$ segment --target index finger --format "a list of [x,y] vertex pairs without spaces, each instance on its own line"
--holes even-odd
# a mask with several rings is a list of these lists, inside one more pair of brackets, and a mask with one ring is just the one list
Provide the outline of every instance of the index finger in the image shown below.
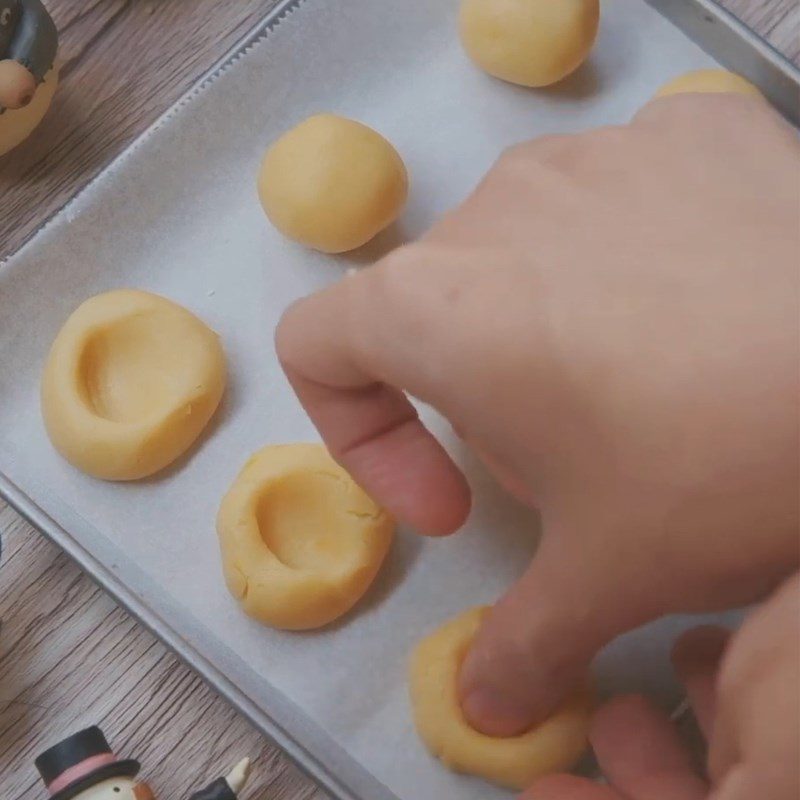
[[396,517],[428,535],[448,534],[460,527],[470,510],[470,493],[464,477],[441,445],[424,426],[405,392],[436,404],[446,378],[439,369],[431,368],[430,351],[435,351],[437,321],[428,306],[408,291],[415,251],[411,248],[392,254],[382,262],[294,304],[284,315],[276,331],[276,349],[282,365],[300,401],[331,452],[363,488]]

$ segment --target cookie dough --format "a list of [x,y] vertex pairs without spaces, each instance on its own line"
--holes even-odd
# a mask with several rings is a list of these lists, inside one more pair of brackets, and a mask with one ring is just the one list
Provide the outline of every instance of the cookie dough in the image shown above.
[[452,770],[474,775],[513,790],[522,790],[538,777],[549,773],[567,770],[574,766],[586,749],[592,706],[591,692],[587,685],[578,690],[546,721],[522,735],[506,738],[493,738],[480,733],[468,725],[461,711],[456,686],[458,671],[487,609],[474,608],[451,620],[419,643],[413,654],[410,667],[410,695],[414,720],[419,734],[430,751]]
[[258,193],[265,213],[278,230],[288,237],[323,252],[336,253],[347,251],[363,245],[397,218],[405,205],[408,191],[408,177],[403,161],[393,146],[377,132],[359,122],[331,114],[318,114],[307,119],[280,137],[268,150],[262,162],[258,178]]
[[512,83],[530,87],[542,87],[558,82],[576,70],[587,57],[595,41],[599,23],[599,0],[463,0],[460,8],[459,27],[462,43],[469,56],[489,74]]
[[55,67],[45,75],[43,82],[38,87],[30,103],[22,108],[15,110],[7,110],[0,114],[0,157],[23,142],[41,122],[49,108],[58,84],[58,69]]
[[687,73],[672,80],[660,88],[655,97],[661,97],[684,93],[737,93],[763,97],[760,91],[749,81],[735,73],[720,69],[704,69]]
[[225,580],[230,591],[249,615],[272,627],[294,630],[317,628],[334,620],[352,608],[374,580],[389,549],[394,534],[394,522],[333,459],[322,445],[301,443],[265,447],[250,458],[223,499],[217,521]]
[[55,339],[46,362],[41,389],[42,410],[47,432],[55,448],[72,464],[90,475],[109,480],[132,480],[149,476],[173,462],[196,440],[218,406],[226,381],[225,359],[218,336],[191,312],[162,297],[142,291],[114,290],[88,299],[69,317]]

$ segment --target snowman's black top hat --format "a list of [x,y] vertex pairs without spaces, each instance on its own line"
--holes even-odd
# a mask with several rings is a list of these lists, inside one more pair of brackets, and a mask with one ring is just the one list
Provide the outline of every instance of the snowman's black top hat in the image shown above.
[[116,777],[134,777],[140,769],[140,764],[133,759],[118,760],[112,751],[99,727],[90,727],[67,738],[52,747],[37,758],[35,764],[50,794],[50,800],[71,800],[84,791],[105,780]]

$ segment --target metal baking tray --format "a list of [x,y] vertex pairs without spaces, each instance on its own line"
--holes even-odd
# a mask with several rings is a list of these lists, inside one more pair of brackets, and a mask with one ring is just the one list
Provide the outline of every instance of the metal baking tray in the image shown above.
[[[303,439],[314,434],[269,358],[272,324],[287,300],[336,278],[353,260],[311,254],[284,242],[264,222],[251,186],[259,154],[274,135],[314,109],[340,110],[375,125],[399,146],[412,170],[412,200],[402,225],[354,257],[363,264],[401,239],[413,237],[469,190],[503,145],[538,134],[624,120],[672,75],[715,61],[751,79],[790,120],[799,122],[800,75],[797,69],[710,0],[605,1],[603,26],[593,64],[554,92],[532,93],[492,81],[471,67],[459,50],[452,25],[456,0],[409,0],[403,3],[362,0],[284,0],[180,100],[0,268],[0,495],[72,557],[80,566],[338,800],[435,800],[505,797],[477,781],[449,775],[423,753],[406,714],[403,659],[414,640],[465,605],[489,601],[513,578],[534,548],[528,513],[507,503],[466,454],[456,453],[476,487],[476,509],[465,533],[448,542],[422,542],[404,530],[382,579],[359,611],[331,630],[297,636],[267,631],[244,619],[223,589],[212,527],[216,502],[249,452],[269,441]],[[87,295],[126,284],[161,292],[195,310],[221,332],[232,364],[232,390],[208,437],[171,471],[136,485],[102,484],[79,475],[51,452],[38,417],[38,379],[43,356],[65,316]],[[691,620],[670,618],[631,635],[599,660],[606,691],[643,688],[673,703],[677,694],[663,667],[668,640]],[[439,89],[455,84],[434,102],[419,79]],[[365,665],[350,686],[347,674]],[[428,418],[446,440],[446,427]]]

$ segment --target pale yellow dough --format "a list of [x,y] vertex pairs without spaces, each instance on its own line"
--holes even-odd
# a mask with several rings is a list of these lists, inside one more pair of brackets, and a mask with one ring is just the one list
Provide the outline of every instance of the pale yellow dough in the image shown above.
[[599,23],[599,0],[462,0],[459,21],[460,36],[466,52],[487,73],[509,82],[531,87],[542,87],[558,82],[576,70],[586,59],[595,41]]
[[41,389],[42,410],[47,431],[54,446],[70,463],[92,476],[109,480],[133,480],[151,475],[174,461],[196,440],[218,406],[226,381],[225,359],[218,336],[191,312],[162,297],[141,291],[119,289],[89,298],[69,317],[55,339],[46,362]]
[[592,694],[588,684],[577,691],[546,721],[522,735],[508,738],[494,738],[479,733],[467,723],[461,711],[457,693],[457,674],[487,609],[474,608],[451,620],[419,643],[412,656],[410,668],[410,695],[413,714],[418,733],[429,750],[452,770],[474,775],[513,790],[522,790],[541,775],[567,770],[574,766],[586,749],[592,708]]
[[402,211],[408,192],[408,177],[403,161],[393,146],[377,132],[359,122],[331,114],[318,114],[307,119],[280,137],[268,150],[262,162],[258,178],[258,192],[265,213],[278,230],[288,237],[323,252],[336,253],[352,250],[364,244],[394,221]]
[[39,124],[47,112],[58,84],[58,67],[54,67],[45,76],[44,80],[38,87],[30,103],[23,108],[15,110],[8,110],[0,115],[0,157],[23,142]]
[[761,97],[763,96],[756,86],[738,74],[721,69],[703,69],[684,74],[673,79],[659,89],[655,96],[661,97],[684,93],[736,93]]
[[395,522],[354,482],[347,472],[337,464],[322,445],[300,443],[265,447],[249,459],[221,503],[217,523],[226,585],[247,614],[272,627],[295,630],[317,628],[334,620],[352,608],[374,580],[391,545]]

